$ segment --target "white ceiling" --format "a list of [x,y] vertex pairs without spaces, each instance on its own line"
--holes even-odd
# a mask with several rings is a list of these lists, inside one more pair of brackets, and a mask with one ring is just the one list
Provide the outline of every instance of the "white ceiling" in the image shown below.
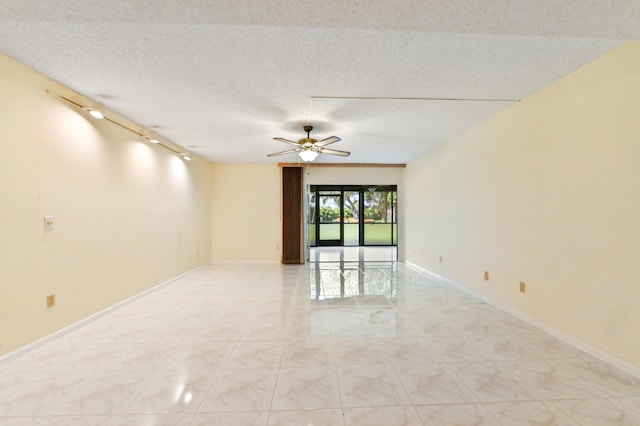
[[629,39],[640,39],[640,2],[636,0],[566,0],[559,2],[524,0],[397,0],[393,1],[359,0],[325,2],[301,0],[138,0],[0,0],[0,51],[86,95],[193,152],[215,162],[297,162],[296,154],[267,158],[267,153],[289,149],[288,145],[272,140],[276,136],[296,140],[304,136],[301,126],[311,120],[317,140],[336,134],[344,140],[331,148],[352,151],[350,158],[323,155],[316,161],[329,162],[405,163],[508,106],[513,102],[483,101],[454,101],[380,98],[452,98],[502,100],[520,100]]

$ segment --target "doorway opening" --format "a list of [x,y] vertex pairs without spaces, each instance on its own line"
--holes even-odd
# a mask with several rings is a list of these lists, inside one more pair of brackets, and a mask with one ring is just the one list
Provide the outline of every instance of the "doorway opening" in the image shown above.
[[397,247],[398,224],[397,199],[397,185],[309,185],[308,202],[307,238],[309,248],[336,247]]

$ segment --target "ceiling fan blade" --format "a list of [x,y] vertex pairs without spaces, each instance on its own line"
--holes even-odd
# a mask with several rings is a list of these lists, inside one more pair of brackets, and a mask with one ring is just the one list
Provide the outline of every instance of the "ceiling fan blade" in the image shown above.
[[292,149],[290,150],[268,154],[268,157],[272,157],[286,154],[291,153],[295,153],[300,151],[300,149]]
[[323,147],[328,145],[334,143],[341,141],[341,138],[335,136],[331,136],[315,143],[315,146],[319,147]]
[[273,138],[273,139],[289,144],[297,146],[299,145],[299,143],[286,139],[277,137]]
[[341,156],[346,157],[350,155],[350,152],[337,150],[329,149],[322,149],[324,148],[318,149],[318,151],[323,154],[328,154]]

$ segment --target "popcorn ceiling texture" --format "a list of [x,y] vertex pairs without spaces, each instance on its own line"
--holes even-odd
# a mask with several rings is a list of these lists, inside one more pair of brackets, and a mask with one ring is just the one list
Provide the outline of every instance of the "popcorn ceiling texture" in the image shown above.
[[570,0],[551,4],[545,1],[515,0],[490,1],[482,0],[418,1],[414,0],[378,1],[339,1],[329,2],[280,0],[265,2],[257,2],[250,0],[233,0],[131,1],[125,0],[99,1],[69,0],[44,2],[32,1],[10,2],[3,6],[3,20],[26,20],[82,22],[178,23],[187,24],[270,26],[421,31],[434,32],[493,33],[520,35],[569,36],[615,38],[639,38],[640,31],[637,23],[640,19],[640,6],[637,2],[625,0],[603,1]]
[[323,156],[322,161],[351,162],[407,162],[513,103],[505,102],[445,102],[441,101],[310,99],[314,96],[359,97],[522,99],[627,40],[640,38],[640,3],[629,1],[565,1],[549,7],[548,2],[514,1],[376,1],[340,2],[274,1],[268,2],[228,1],[28,1],[0,2],[0,52],[7,54],[141,124],[214,162],[261,162],[296,161],[295,155],[266,159],[266,154],[287,148],[270,138],[277,136],[296,140],[303,136],[301,126],[311,119],[319,139],[334,134],[344,139],[336,148],[353,151],[348,159]]

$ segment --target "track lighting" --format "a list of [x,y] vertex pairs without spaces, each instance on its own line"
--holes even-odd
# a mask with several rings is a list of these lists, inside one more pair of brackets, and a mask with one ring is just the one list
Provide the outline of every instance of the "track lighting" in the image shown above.
[[178,150],[181,148],[169,143],[160,141],[159,136],[155,131],[147,131],[141,128],[135,129],[114,119],[104,115],[104,105],[99,102],[95,102],[87,101],[86,105],[83,101],[77,101],[65,96],[60,95],[61,99],[79,108],[88,112],[92,116],[98,119],[103,119],[148,140],[152,144],[156,144],[170,151],[179,156],[186,161],[191,161],[190,154]]
[[318,153],[310,149],[305,149],[305,150],[298,153],[299,157],[304,161],[306,162],[310,162],[314,161],[317,157]]
[[84,108],[89,112],[89,114],[95,118],[99,119],[103,119],[104,117],[104,106],[101,102],[97,102],[89,106]]

